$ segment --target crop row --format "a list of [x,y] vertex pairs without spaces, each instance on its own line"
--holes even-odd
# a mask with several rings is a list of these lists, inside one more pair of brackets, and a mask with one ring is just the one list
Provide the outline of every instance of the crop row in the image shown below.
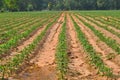
[[[17,34],[22,34],[22,32],[24,32],[30,28],[32,27],[30,26],[34,26],[32,25],[36,23],[40,21],[39,20],[35,20],[31,21],[33,20],[30,21],[26,24],[21,24],[21,26],[13,26],[14,29],[11,29],[9,26],[9,30],[7,30],[1,34],[0,35],[1,44],[2,44],[10,40],[10,38],[14,37],[12,36],[17,36]],[[28,26],[29,26],[29,27],[28,28]]]
[[0,26],[1,29],[4,29],[9,27],[10,26],[15,24],[16,23],[23,22],[21,21],[29,20],[29,18],[27,18],[23,17],[23,18],[16,19],[12,20],[12,19],[7,21],[7,22],[3,20],[4,21],[0,21],[2,24]]
[[[2,34],[0,36],[1,44],[4,40],[4,43],[14,36],[17,36],[17,34],[21,34],[20,35],[26,31],[27,30],[34,26],[38,25],[40,21],[42,22],[46,19],[37,19],[33,20],[34,19],[31,20],[27,23],[26,24],[22,24],[19,26],[14,26],[13,29],[8,30]],[[52,17],[47,17],[50,18]],[[46,22],[46,21],[45,20],[45,22]]]
[[38,23],[40,24],[32,25],[30,29],[26,30],[25,32],[20,35],[15,36],[10,39],[9,41],[4,44],[0,45],[0,55],[3,55],[10,51],[10,49],[17,46],[22,39],[28,37],[33,31],[37,29],[41,26],[48,21],[50,20],[48,19],[46,19],[40,22]]
[[66,39],[67,41],[66,37],[67,39],[66,34],[66,18],[65,16],[65,20],[62,27],[62,30],[59,36],[59,41],[57,47],[56,56],[56,60],[57,66],[59,73],[59,80],[65,80],[65,76],[67,72],[68,65],[68,61],[67,50],[67,44]]
[[3,31],[0,33],[3,33],[5,31],[10,31],[8,30],[15,28],[13,27],[18,27],[18,26],[26,23],[30,21],[33,21],[35,19],[33,18],[29,19],[23,19],[22,21],[14,22],[14,24],[12,24],[4,25],[3,27],[1,26],[2,27],[0,31]]
[[23,49],[20,53],[21,54],[18,54],[11,60],[6,64],[2,65],[0,65],[0,71],[2,75],[1,76],[3,80],[5,76],[9,76],[10,73],[15,72],[18,67],[24,62],[26,58],[28,58],[31,53],[32,55],[32,53],[36,48],[38,44],[43,38],[45,35],[47,31],[53,24],[54,23],[55,23],[58,18],[58,15],[53,21],[48,24],[47,24],[46,28],[42,31],[40,35],[38,36],[37,37],[29,46]]
[[117,24],[113,22],[110,21],[108,17],[108,20],[104,20],[106,19],[96,17],[96,18],[93,16],[89,16],[93,18],[94,18],[94,19],[99,21],[107,25],[108,26],[109,25],[119,30],[120,30],[119,24],[117,22]]
[[104,26],[105,25],[100,25],[100,24],[84,16],[83,17],[95,24],[99,27],[104,29],[110,32],[120,38],[120,33],[119,33],[114,30],[110,28],[108,28],[110,27],[106,25]]
[[[30,16],[25,16],[23,15],[24,17],[21,19],[21,18],[18,18],[18,20],[16,19],[18,17],[14,16],[12,17],[13,19],[11,20],[11,22],[8,22],[8,24],[6,24],[5,22],[0,21],[1,23],[5,24],[2,26],[2,25],[0,25],[1,26],[1,29],[4,28],[6,29],[6,28],[9,28],[13,26],[19,26],[20,25],[20,23],[22,24],[23,21],[23,24],[24,24],[24,21],[28,20],[28,21],[32,19],[38,19],[38,18],[41,18],[42,19],[43,18],[44,19],[45,16],[46,18],[52,15],[53,16],[53,14],[46,14],[46,15],[44,15],[41,13],[38,16],[32,17],[32,14],[31,13],[28,13],[28,15],[30,14]],[[15,17],[15,20],[14,20]],[[10,13],[9,13],[10,14]],[[4,26],[4,27],[3,26]],[[3,30],[2,31],[3,31]]]
[[[36,20],[37,21],[38,20],[39,21],[45,18],[41,17],[40,18],[36,17],[34,18],[30,18],[17,22],[16,22],[13,24],[8,26],[8,25],[3,27],[4,29],[1,28],[1,29],[4,34],[4,31],[7,31],[16,29],[20,27],[25,26],[22,24],[26,24],[31,23],[32,20],[32,22]],[[46,14],[46,18],[51,17],[49,16],[53,16],[54,15],[49,15],[47,16]],[[21,25],[22,25],[23,26],[21,26]],[[0,31],[0,33],[1,33],[1,32]]]
[[101,58],[94,49],[87,39],[84,33],[82,32],[80,27],[82,27],[78,25],[73,18],[72,16],[71,18],[74,24],[74,26],[76,30],[78,38],[81,43],[81,44],[88,55],[88,57],[89,57],[91,62],[94,66],[98,68],[99,72],[102,73],[107,76],[111,76],[112,74],[112,73],[111,69],[106,66],[103,62]]
[[[3,26],[1,25],[1,28],[6,28],[8,26],[8,27],[19,23],[25,21],[25,20],[34,19],[36,18],[37,19],[37,18],[45,18],[45,17],[48,17],[54,14],[45,14],[44,15],[40,13],[38,16],[32,17],[32,14],[30,12],[31,16],[25,16],[23,15],[24,17],[23,18],[18,18],[18,20],[16,19],[17,17],[13,16],[13,19],[11,20],[11,22],[8,22],[8,24],[6,24],[3,22]],[[28,13],[28,15],[30,14]],[[15,21],[14,18],[15,18]],[[5,26],[7,26],[5,27]],[[56,14],[56,13],[55,13]],[[2,22],[2,21],[1,21]],[[4,26],[4,27],[3,27]]]
[[86,22],[81,19],[77,16],[79,19],[81,21],[89,28],[93,31],[95,35],[99,37],[100,40],[104,42],[115,51],[116,51],[116,53],[120,54],[120,47],[115,40],[111,39],[112,38],[107,37],[102,33],[98,30],[97,30],[92,26]]
[[0,22],[0,28],[3,28],[1,27],[12,25],[17,22],[21,22],[22,20],[29,19],[29,18],[22,17],[20,18],[12,18],[10,19],[11,18],[7,19],[3,18],[5,19],[0,19],[1,24]]
[[108,23],[110,24],[111,22],[113,25],[117,25],[115,24],[120,25],[119,21],[120,22],[119,20],[116,20],[112,17],[108,17],[110,16],[106,17],[98,17],[103,19],[101,20],[104,20]]

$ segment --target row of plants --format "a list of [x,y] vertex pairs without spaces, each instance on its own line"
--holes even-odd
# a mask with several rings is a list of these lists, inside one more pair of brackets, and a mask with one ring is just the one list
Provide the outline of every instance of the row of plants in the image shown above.
[[67,48],[67,44],[66,40],[67,42],[66,35],[66,18],[65,16],[65,20],[62,27],[62,30],[59,35],[59,41],[57,47],[56,54],[56,58],[57,68],[59,72],[58,76],[59,74],[59,80],[65,80],[65,76],[67,72],[68,65],[68,61]]
[[13,20],[15,22],[11,22],[7,23],[2,21],[0,21],[4,23],[0,25],[0,31],[4,31],[8,29],[6,28],[10,28],[8,27],[11,26],[15,24],[16,23],[18,23],[26,20],[28,19],[25,18],[18,20],[18,22],[17,22]]
[[[3,34],[0,35],[1,36],[0,39],[3,43],[1,44],[8,42],[6,41],[8,41],[14,37],[12,36],[16,37],[15,36],[23,34],[24,32],[28,30],[32,27],[40,24],[40,20],[42,22],[46,19],[36,19],[34,20],[24,24],[22,24],[19,26],[15,28],[16,27],[12,27],[14,28],[7,31],[4,31]],[[48,18],[50,18],[49,16]],[[5,42],[3,42],[3,41],[4,41]]]
[[[31,13],[27,12],[29,13],[24,12],[26,13],[20,12],[16,13],[4,13],[0,15],[0,23],[1,27],[3,25],[10,25],[12,23],[13,24],[17,22],[17,21],[21,22],[22,20],[27,18],[27,19],[31,18],[35,18],[36,16],[35,16]],[[44,15],[41,13],[40,12],[38,16],[37,14],[38,17],[42,17]],[[49,15],[49,14],[48,13],[48,15]],[[40,15],[42,16],[39,16]]]
[[92,17],[96,20],[101,22],[107,25],[111,25],[110,26],[119,30],[120,30],[119,24],[113,23],[115,22],[110,22],[108,18],[108,20],[104,20],[106,19],[96,17],[96,18],[92,16],[90,17]]
[[10,31],[8,30],[12,29],[16,27],[20,27],[19,26],[29,22],[34,20],[34,18],[29,18],[31,19],[23,19],[22,21],[14,22],[14,24],[10,24],[10,23],[7,25],[1,26],[1,30],[0,31],[3,31],[1,32],[0,33],[3,33],[5,31]]
[[29,43],[29,46],[23,49],[20,53],[21,54],[18,54],[6,64],[2,65],[0,65],[0,68],[1,78],[4,80],[6,75],[8,78],[11,74],[12,76],[12,72],[13,74],[17,69],[18,67],[22,65],[23,61],[24,63],[26,59],[30,57],[28,56],[33,53],[33,52],[36,48],[38,45],[38,44],[43,38],[50,27],[52,27],[53,23],[55,23],[59,16],[58,15],[55,19],[54,17],[54,20],[48,24],[47,24],[46,28],[42,31],[40,35],[38,36],[37,37],[30,45]]
[[120,48],[119,44],[116,44],[118,43],[114,40],[110,38],[105,36],[103,33],[98,30],[95,29],[94,26],[90,26],[92,25],[84,21],[76,15],[77,18],[89,28],[93,31],[96,36],[98,36],[99,39],[104,42],[115,51],[116,51],[116,53],[120,54]]
[[[32,21],[25,24],[21,24],[21,26],[12,27],[15,29],[8,28],[10,29],[8,30],[7,30],[4,32],[0,34],[0,36],[1,44],[5,43],[11,39],[12,39],[14,35],[14,37],[17,36],[19,33],[21,36],[22,32],[24,32],[30,28],[32,28],[30,27],[35,25],[35,23],[39,23],[39,22],[38,18],[37,20],[32,20],[34,21],[30,20]],[[29,26],[29,27],[28,28],[28,26]]]
[[[30,13],[31,16],[26,16],[22,15],[24,16],[21,20],[21,17],[19,21],[19,17],[17,21],[16,17],[17,18],[16,16],[12,16],[13,19],[12,20],[10,19],[12,22],[7,22],[10,24],[5,24],[7,23],[3,22],[4,26],[5,27],[2,27],[2,24],[1,27],[4,28],[5,28],[5,30],[8,28],[15,26],[16,26],[16,27],[20,25],[20,24],[24,24],[27,19],[29,23],[31,21],[33,21],[30,19],[36,19],[41,18],[42,20],[42,18],[51,16],[52,15],[54,14],[48,14],[44,15],[40,13],[38,16],[32,17],[32,13],[31,15]],[[15,17],[15,22],[14,20]],[[10,13],[9,12],[9,14],[10,14]],[[40,17],[40,15],[41,15],[41,16]],[[45,17],[43,17],[43,16],[44,16]],[[29,22],[29,20],[30,20],[30,21]],[[1,22],[2,22],[2,21],[1,20]],[[22,23],[22,22],[23,22],[24,23]],[[2,31],[3,33],[3,30]]]
[[16,17],[10,18],[3,18],[3,20],[0,19],[0,22],[2,22],[0,25],[3,26],[11,25],[17,22],[19,22],[25,19],[29,19],[27,18],[29,17],[25,18],[23,15],[23,17],[17,18]]
[[74,26],[76,30],[78,38],[81,43],[81,44],[83,47],[85,51],[88,55],[88,56],[90,60],[92,65],[93,64],[97,69],[98,67],[98,72],[101,73],[106,76],[111,76],[112,74],[112,70],[106,66],[101,58],[94,49],[92,45],[90,44],[85,35],[82,31],[81,28],[82,27],[78,25],[72,16],[71,17],[71,18],[74,24]]
[[1,24],[0,28],[3,28],[1,27],[12,25],[16,23],[17,22],[19,22],[23,20],[28,19],[28,18],[23,17],[21,18],[17,19],[19,18],[6,19],[1,20],[0,18],[0,23],[1,21],[0,26]]
[[[43,17],[41,17],[37,18],[39,17],[35,17],[33,18],[29,17],[29,18],[26,19],[26,18],[23,20],[18,21],[20,22],[14,22],[14,24],[5,26],[1,28],[5,28],[0,30],[2,30],[2,32],[0,32],[0,33],[4,33],[4,30],[6,32],[7,31],[16,29],[20,27],[21,25],[21,27],[25,24],[31,23],[31,22],[35,21],[39,21],[45,18]],[[43,15],[47,17],[53,16],[54,15]]]
[[110,17],[110,19],[114,20],[116,22],[120,22],[120,19],[116,17]]
[[[0,34],[1,45],[2,44],[7,43],[7,42],[13,38],[13,37],[18,36],[18,33],[20,35],[31,28],[31,27],[36,25],[39,24],[39,20],[36,20],[32,21],[17,27],[17,29],[11,29],[7,31],[2,34]],[[29,26],[29,27],[28,28],[28,26]]]
[[92,20],[85,16],[81,16],[95,24],[99,27],[104,29],[110,32],[120,38],[120,33],[119,33],[114,30],[108,27],[110,26],[106,25],[102,25],[98,23],[93,20]]
[[103,18],[101,19],[109,22],[109,23],[113,23],[115,26],[115,24],[120,25],[120,21],[119,20],[115,20],[115,18],[107,16],[103,17],[99,17],[99,18]]
[[[7,53],[10,54],[9,52],[11,48],[13,48],[17,46],[21,40],[29,36],[33,31],[37,29],[41,26],[47,23],[48,23],[49,19],[46,19],[41,22],[39,22],[39,24],[33,26],[29,29],[25,31],[25,32],[20,35],[15,36],[7,42],[5,44],[1,44],[0,47],[0,54],[2,58],[2,55],[7,54]],[[56,17],[57,17],[57,16],[56,15]]]

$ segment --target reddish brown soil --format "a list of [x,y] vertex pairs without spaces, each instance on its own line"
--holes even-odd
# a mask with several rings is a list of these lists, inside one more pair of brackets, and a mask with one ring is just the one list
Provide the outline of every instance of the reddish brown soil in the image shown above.
[[[56,24],[53,26],[52,27],[49,32],[49,34],[48,34],[44,44],[43,44],[41,49],[40,49],[38,53],[34,58],[30,60],[30,64],[35,64],[34,65],[36,66],[38,67],[34,67],[33,65],[32,66],[28,66],[28,68],[19,75],[20,80],[34,80],[32,79],[37,80],[57,80],[57,73],[55,61],[55,54],[58,41],[58,37],[61,30],[62,24],[64,20],[64,14],[62,14],[62,15]],[[29,76],[24,77],[27,72]]]
[[[101,40],[100,42],[98,38],[97,37],[96,35],[95,37],[95,34],[81,22],[76,18],[74,17],[75,20],[81,28],[81,29],[88,39],[89,42],[93,47],[101,56],[104,63],[109,67],[113,69],[113,73],[116,75],[119,75],[120,71],[120,66],[119,66],[110,60],[106,59],[107,54],[105,54],[109,52],[103,51],[106,49],[108,48],[105,48],[104,50],[102,49],[100,48],[103,46],[98,46],[98,44],[101,44]],[[110,50],[111,51],[113,50],[108,47]],[[82,17],[79,18],[84,19]],[[98,43],[98,41],[99,41],[99,42]],[[105,44],[104,43],[104,45],[105,45]]]

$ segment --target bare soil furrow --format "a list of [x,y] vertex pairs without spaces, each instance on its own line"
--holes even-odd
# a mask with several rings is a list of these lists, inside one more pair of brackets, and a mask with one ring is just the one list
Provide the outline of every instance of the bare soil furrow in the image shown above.
[[[34,64],[35,66],[32,66],[32,68],[28,66],[27,70],[23,71],[20,76],[21,78],[19,79],[24,80],[34,80],[32,79],[37,80],[57,80],[57,73],[55,61],[55,54],[58,41],[58,37],[61,30],[62,25],[64,20],[64,14],[62,14],[62,15],[56,24],[52,26],[50,30],[49,29],[49,33],[46,37],[45,41],[42,46],[42,48],[40,45],[41,48],[38,52],[36,56],[32,59],[30,60],[30,64]],[[24,77],[26,73],[29,73],[30,76]],[[35,67],[36,65],[38,67]]]
[[77,16],[82,19],[83,19],[83,20],[91,25],[96,29],[100,31],[107,37],[109,37],[115,40],[116,40],[117,43],[120,44],[119,42],[120,40],[120,38],[119,38],[115,35],[102,28],[99,27],[95,24],[87,20],[83,17],[79,15]]
[[[91,74],[87,67],[85,63],[86,62],[82,60],[82,58],[81,54],[85,53],[84,52],[83,49],[79,46],[79,42],[77,38],[76,32],[75,31],[74,26],[69,16],[67,14],[67,30],[69,37],[70,42],[69,40],[70,44],[69,42],[70,48],[70,53],[72,53],[68,56],[70,57],[69,60],[70,58],[70,63],[68,64],[70,71],[74,71],[74,75],[75,74],[79,73],[79,75],[76,75],[72,78],[77,78],[79,80],[79,78],[85,76],[83,77],[87,76],[86,77],[90,75]],[[70,80],[72,80],[71,78]]]
[[101,79],[103,78],[99,78],[101,77],[97,75],[97,71],[90,66],[88,62],[89,62],[87,58],[86,60],[87,56],[85,52],[84,51],[84,50],[80,44],[79,39],[78,41],[77,35],[75,31],[74,26],[68,14],[67,16],[67,33],[68,39],[67,39],[68,41],[70,54],[69,55],[69,61],[68,68],[69,66],[68,75],[68,80],[86,80],[90,79],[90,80],[94,79],[95,80]]
[[[61,29],[62,24],[60,23],[58,23],[62,21],[63,23],[64,19],[65,18],[62,18],[59,20],[57,24],[54,25],[50,31],[49,35],[48,35],[46,40],[43,46],[43,48],[38,52],[41,54],[37,54],[39,55],[35,57],[37,58],[33,59],[33,62],[36,62],[34,63],[39,65],[37,66],[43,66],[54,63],[51,61],[55,60],[51,58],[56,58],[54,57],[55,55],[55,50],[57,49],[55,49],[57,45],[58,41],[58,36]],[[50,57],[50,61],[49,59]]]
[[[101,45],[101,43],[105,45],[106,44],[102,42],[97,38],[99,37],[95,36],[95,34],[88,28],[80,21],[75,17],[73,16],[75,20],[81,28],[81,29],[88,39],[88,40],[93,47],[96,51],[97,51],[98,55],[99,53],[104,63],[109,67],[113,69],[113,73],[117,75],[118,75],[120,71],[120,67],[112,61],[107,59],[106,60],[107,53],[110,54],[104,50],[106,49],[108,48],[113,52],[115,52],[111,50],[113,49],[110,49],[110,48],[106,46],[107,47],[103,50],[101,47],[104,47],[102,46],[98,46],[99,43]],[[99,42],[98,43],[98,41],[99,41]]]

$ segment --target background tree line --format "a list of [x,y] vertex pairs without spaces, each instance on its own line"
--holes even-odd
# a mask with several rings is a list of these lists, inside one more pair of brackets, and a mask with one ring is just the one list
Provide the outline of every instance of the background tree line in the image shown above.
[[0,10],[3,11],[25,11],[40,10],[115,10],[120,9],[120,0],[0,0]]

